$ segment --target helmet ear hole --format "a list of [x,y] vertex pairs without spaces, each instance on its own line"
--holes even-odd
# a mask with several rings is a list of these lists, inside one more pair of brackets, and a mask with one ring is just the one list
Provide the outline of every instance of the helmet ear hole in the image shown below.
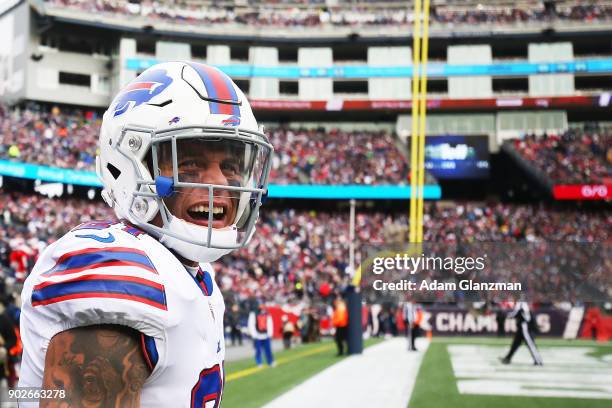
[[150,175],[153,179],[155,173],[153,168],[153,164],[152,149],[149,148],[148,152],[146,153],[144,162],[148,171]]
[[246,226],[249,221],[251,217],[253,212],[258,208],[257,196],[255,193],[251,193],[251,196],[240,218],[236,223],[236,227],[241,230]]
[[236,227],[240,230],[243,228],[249,219],[250,215],[252,209],[251,209],[249,205],[244,211],[241,217],[240,218],[236,223]]
[[110,163],[108,163],[107,166],[107,168],[115,180],[117,180],[121,174],[121,169],[120,171],[117,167]]

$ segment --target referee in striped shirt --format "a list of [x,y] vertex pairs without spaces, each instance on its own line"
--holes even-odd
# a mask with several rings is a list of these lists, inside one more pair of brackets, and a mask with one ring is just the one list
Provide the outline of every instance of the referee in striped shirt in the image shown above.
[[535,324],[528,306],[527,302],[520,301],[516,305],[513,311],[507,316],[510,318],[515,318],[517,323],[517,329],[510,349],[506,356],[500,359],[503,364],[510,364],[512,358],[514,354],[523,341],[525,342],[536,366],[542,366],[543,364],[540,354],[535,344],[531,329]]

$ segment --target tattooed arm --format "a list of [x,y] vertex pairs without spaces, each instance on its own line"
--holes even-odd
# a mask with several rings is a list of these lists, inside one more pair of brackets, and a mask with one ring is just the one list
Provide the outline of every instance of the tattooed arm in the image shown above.
[[47,408],[59,407],[63,408],[90,407],[108,408],[139,407],[141,388],[151,372],[145,362],[140,340],[140,333],[127,327],[115,325],[100,325],[72,329],[59,333],[51,339],[46,356],[42,389],[65,389],[66,397],[60,400],[41,400],[40,407]]

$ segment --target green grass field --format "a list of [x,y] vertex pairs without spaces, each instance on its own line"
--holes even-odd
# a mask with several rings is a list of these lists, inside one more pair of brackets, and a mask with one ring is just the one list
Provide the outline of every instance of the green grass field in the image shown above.
[[[607,407],[611,405],[609,384],[607,400],[589,397],[554,396],[554,393],[601,392],[601,382],[612,375],[612,343],[603,344],[590,341],[568,341],[557,339],[538,339],[537,343],[545,363],[544,368],[533,367],[523,345],[510,366],[502,366],[496,359],[508,349],[510,339],[455,337],[451,338],[435,338],[424,355],[409,404],[409,408],[453,407],[540,408]],[[275,357],[278,365],[274,368],[257,368],[252,358],[226,363],[226,382],[222,407],[237,408],[260,407],[328,367],[340,361],[345,357],[335,357],[335,344],[328,340],[320,343],[299,346],[287,351],[276,352]],[[459,391],[460,383],[480,382],[500,387],[503,392],[497,393],[477,388],[476,392]],[[551,392],[550,396],[526,396],[510,395],[505,388],[507,377],[509,385],[514,381],[523,387],[517,392]],[[382,341],[377,338],[365,341],[364,348]],[[574,385],[566,379],[567,375],[578,383]],[[457,374],[454,370],[461,369],[461,363],[464,369]],[[488,392],[493,395],[480,395]]]
[[[259,407],[304,381],[331,365],[342,360],[345,357],[336,357],[336,351],[335,344],[329,340],[318,343],[299,346],[287,351],[275,352],[276,367],[257,369],[252,358],[227,363],[225,367],[226,371],[226,382],[222,406],[226,408],[238,408]],[[369,339],[364,342],[364,348],[381,341],[376,339]]]
[[[510,339],[480,338],[463,338],[436,338],[430,345],[422,362],[409,405],[410,408],[449,407],[465,408],[482,407],[511,408],[529,408],[610,407],[612,403],[610,399],[589,399],[583,398],[492,395],[460,394],[453,369],[449,347],[457,345],[475,346],[498,351],[500,356],[508,347]],[[537,343],[544,356],[544,352],[555,353],[555,348],[564,347],[586,347],[594,349],[587,355],[596,359],[612,354],[612,347],[611,343],[601,344],[590,341],[570,341],[555,339],[539,339]],[[515,364],[515,369],[528,375],[534,375],[534,370],[541,369],[527,364]],[[587,380],[599,374],[596,369],[589,372],[585,370],[583,379]],[[566,372],[559,375],[567,374],[580,369],[578,362],[575,368],[568,364]],[[544,378],[545,381],[549,381],[552,389],[563,386],[555,383],[554,378]],[[545,368],[559,363],[555,361],[548,361],[544,358]],[[492,363],[493,369],[500,371],[512,366],[498,367]],[[549,375],[544,370],[544,376]],[[571,386],[564,389],[571,390]],[[600,362],[604,365],[610,363]]]

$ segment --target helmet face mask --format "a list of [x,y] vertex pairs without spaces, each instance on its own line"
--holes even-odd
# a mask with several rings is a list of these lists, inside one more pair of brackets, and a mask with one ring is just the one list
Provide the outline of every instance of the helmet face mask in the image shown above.
[[[97,167],[108,197],[120,218],[124,218],[156,236],[162,243],[188,260],[200,262],[211,262],[234,249],[245,246],[253,234],[262,198],[266,193],[273,149],[267,138],[259,129],[245,99],[240,106],[241,116],[236,116],[236,109],[232,108],[231,116],[210,113],[179,116],[182,107],[189,109],[188,113],[213,103],[202,99],[200,94],[194,91],[192,84],[185,84],[181,79],[187,63],[166,63],[150,68],[158,70],[160,66],[168,66],[171,78],[174,70],[176,83],[169,86],[168,95],[159,94],[160,100],[170,97],[178,103],[157,107],[160,111],[169,110],[163,116],[163,126],[149,127],[142,119],[150,116],[145,113],[149,106],[133,109],[135,113],[141,108],[140,121],[129,120],[129,111],[120,126],[103,126],[101,134],[101,152]],[[110,115],[112,105],[104,116],[109,125],[118,125],[122,121]],[[183,117],[184,126],[177,126]],[[240,96],[241,92],[237,88],[233,91]]]
[[[190,128],[155,131],[150,133],[150,151],[153,167],[153,175],[146,169],[137,182],[138,188],[134,193],[128,220],[139,220],[136,224],[160,237],[160,241],[183,255],[188,252],[188,259],[203,262],[213,260],[233,250],[245,246],[253,235],[260,205],[267,190],[268,177],[271,161],[272,148],[264,134],[245,134],[236,129],[216,128]],[[150,208],[156,208],[160,216],[143,222]],[[186,246],[192,249],[182,251],[176,247]],[[178,245],[180,240],[187,245]],[[156,220],[162,220],[158,226]]]
[[206,228],[206,236],[199,239],[203,246],[221,246],[211,241],[214,230],[235,230],[237,241],[233,243],[227,242],[228,247],[219,249],[234,249],[243,246],[250,233],[249,228],[253,227],[254,222],[248,222],[252,214],[257,212],[262,196],[267,192],[261,187],[267,185],[267,178],[271,148],[261,135],[246,136],[229,132],[225,129],[195,129],[191,128],[157,133],[152,139],[151,153],[153,160],[153,180],[171,179],[172,192],[159,198],[160,214],[165,226],[174,216],[188,223]]

